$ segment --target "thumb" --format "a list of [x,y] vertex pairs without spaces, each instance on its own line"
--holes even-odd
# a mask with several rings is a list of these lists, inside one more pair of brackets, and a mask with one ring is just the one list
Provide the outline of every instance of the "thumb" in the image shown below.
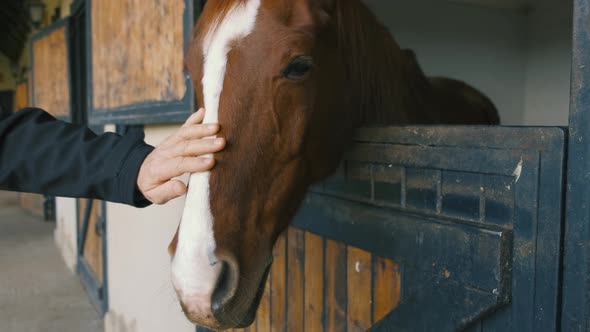
[[176,180],[170,180],[154,188],[147,192],[144,196],[153,203],[160,205],[164,204],[173,199],[181,196],[185,194],[187,190],[186,185],[182,181],[174,179]]

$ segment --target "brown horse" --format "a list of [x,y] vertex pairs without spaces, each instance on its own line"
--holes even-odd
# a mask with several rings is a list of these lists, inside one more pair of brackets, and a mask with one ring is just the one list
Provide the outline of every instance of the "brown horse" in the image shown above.
[[192,174],[181,223],[170,247],[172,257],[172,280],[186,316],[195,323],[218,329],[246,326],[253,322],[272,258],[271,252],[276,239],[293,217],[309,185],[326,177],[337,167],[343,152],[349,144],[355,127],[370,124],[496,123],[496,118],[487,116],[495,111],[487,99],[465,84],[426,78],[411,53],[402,51],[387,30],[359,0],[217,0],[208,2],[195,28],[194,38],[187,52],[186,65],[192,77],[199,104],[206,109],[205,122],[219,122],[228,143],[226,150],[217,156],[217,165],[210,173]]
[[[464,82],[450,78],[440,77],[428,77],[428,95],[429,107],[440,110],[438,111],[444,114],[439,123],[443,124],[481,124],[496,125],[500,124],[500,120],[498,112],[492,101],[482,93]],[[402,50],[407,66],[413,69],[421,77],[425,77],[417,61],[415,53],[410,49]]]

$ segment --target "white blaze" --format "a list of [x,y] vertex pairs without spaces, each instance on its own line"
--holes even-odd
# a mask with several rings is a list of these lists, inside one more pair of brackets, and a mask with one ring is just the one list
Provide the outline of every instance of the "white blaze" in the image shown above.
[[[212,265],[217,261],[213,254],[216,246],[213,234],[213,218],[210,206],[209,193],[209,184],[210,172],[190,174],[189,187],[180,226],[176,252],[172,264],[173,280],[176,288],[181,292],[182,296],[198,303],[192,303],[193,310],[210,310],[209,306],[210,296],[213,292],[221,268],[220,264]],[[261,0],[249,0],[243,4],[235,5],[217,25],[212,27],[204,39],[203,46],[204,64],[202,81],[205,110],[204,123],[217,123],[219,104],[225,76],[227,61],[227,55],[233,42],[242,38],[251,33],[254,27]]]

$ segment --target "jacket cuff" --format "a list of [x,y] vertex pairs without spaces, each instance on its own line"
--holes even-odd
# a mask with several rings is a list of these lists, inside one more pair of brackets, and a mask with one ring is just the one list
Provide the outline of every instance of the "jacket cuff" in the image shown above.
[[125,204],[131,205],[140,208],[146,207],[152,204],[149,200],[144,197],[137,187],[137,179],[141,165],[149,153],[153,151],[154,147],[148,145],[141,141],[131,150],[121,169],[119,174],[120,184],[119,188],[124,205]]

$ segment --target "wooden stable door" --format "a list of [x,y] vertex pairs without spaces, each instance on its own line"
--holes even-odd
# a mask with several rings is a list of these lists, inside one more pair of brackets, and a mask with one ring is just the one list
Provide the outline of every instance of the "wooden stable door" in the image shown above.
[[[77,212],[78,220],[77,224],[78,244],[77,248],[78,260],[78,270],[81,280],[87,291],[91,301],[98,311],[103,314],[108,310],[106,264],[106,205],[103,201],[87,199],[77,199]],[[87,1],[78,1],[72,8],[72,13],[69,19],[68,30],[69,46],[69,72],[71,83],[71,120],[76,123],[87,125],[87,113],[88,95],[87,86],[88,72],[87,63],[89,54],[87,52]],[[89,126],[97,134],[101,134],[104,128],[100,126]]]
[[14,107],[13,109],[15,113],[16,112],[21,109],[26,107],[29,106],[29,95],[28,80],[27,82],[26,80],[19,83],[17,83],[14,95],[14,104],[13,102]]
[[254,324],[245,331],[465,331],[554,331],[559,318],[559,264],[563,189],[564,133],[561,128],[459,127],[416,127],[359,130],[356,144],[346,155],[339,170],[330,178],[310,190],[290,229],[277,243],[270,279]]
[[366,251],[315,234],[292,227],[278,239],[275,247],[273,264],[255,321],[249,328],[230,330],[253,332],[282,331],[344,331],[359,332],[368,330],[372,325],[383,318],[397,306],[400,298],[401,280],[398,264],[392,260],[377,256]]
[[93,304],[99,312],[104,313],[106,310],[106,289],[105,284],[106,274],[105,243],[106,229],[105,204],[103,201],[86,199],[78,199],[77,209],[78,211],[78,265],[77,263],[78,272]]

